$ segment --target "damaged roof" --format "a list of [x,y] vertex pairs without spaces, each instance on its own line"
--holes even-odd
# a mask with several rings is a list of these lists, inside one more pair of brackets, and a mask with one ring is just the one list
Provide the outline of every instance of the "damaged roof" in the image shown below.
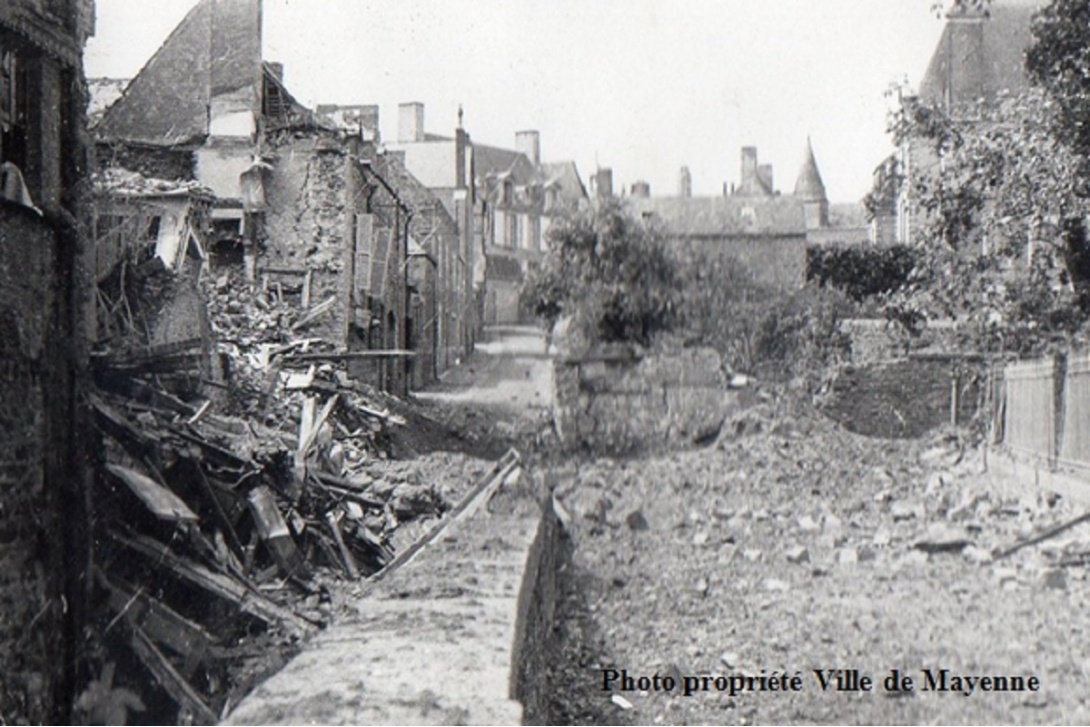
[[257,0],[201,0],[176,27],[125,90],[121,97],[109,107],[97,128],[98,135],[105,140],[120,140],[156,146],[199,144],[209,133],[211,99],[252,87],[254,98],[260,98],[262,71],[260,56],[261,37],[259,4]]

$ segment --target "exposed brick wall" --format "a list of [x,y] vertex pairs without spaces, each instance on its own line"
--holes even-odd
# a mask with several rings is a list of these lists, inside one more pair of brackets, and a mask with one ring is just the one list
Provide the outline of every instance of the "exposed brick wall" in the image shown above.
[[137,172],[148,177],[171,180],[195,180],[195,160],[193,151],[185,148],[161,148],[100,143],[94,150],[99,168],[122,168]]

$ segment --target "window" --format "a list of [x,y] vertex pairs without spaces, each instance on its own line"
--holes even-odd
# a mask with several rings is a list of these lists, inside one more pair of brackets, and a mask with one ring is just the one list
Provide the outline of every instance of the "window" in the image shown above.
[[6,46],[0,35],[0,161],[13,163],[25,172],[27,159],[26,114],[26,95],[22,60],[16,51]]

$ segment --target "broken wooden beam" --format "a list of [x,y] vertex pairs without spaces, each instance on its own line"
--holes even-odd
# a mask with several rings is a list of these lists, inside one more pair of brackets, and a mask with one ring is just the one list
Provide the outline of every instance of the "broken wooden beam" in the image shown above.
[[416,352],[410,350],[396,349],[386,349],[382,350],[347,351],[335,352],[288,354],[283,357],[283,362],[288,363],[296,363],[316,361],[332,361],[366,359],[412,358],[416,356]]
[[288,526],[279,509],[271,489],[267,486],[262,485],[251,490],[247,498],[252,516],[258,532],[263,542],[284,575],[305,578],[309,577],[305,565],[292,537]]
[[108,603],[113,611],[143,629],[154,641],[165,646],[188,661],[201,659],[218,640],[202,626],[186,618],[165,604],[122,580],[117,579],[111,580],[96,566],[94,572],[96,582],[108,593]]
[[360,580],[360,571],[351,553],[345,543],[339,520],[334,512],[330,511],[325,517],[326,522],[331,532],[338,549],[340,555],[347,575],[350,580]]
[[114,477],[125,484],[134,495],[159,519],[172,522],[197,522],[199,518],[180,497],[148,476],[135,470],[111,463],[106,463],[105,467]]
[[317,625],[311,622],[245,586],[231,577],[211,571],[205,567],[173,552],[165,545],[151,538],[138,534],[126,535],[112,530],[108,532],[114,540],[156,562],[164,565],[176,576],[216,596],[235,604],[239,609],[268,623],[280,624],[299,634],[304,634]]
[[130,622],[128,626],[130,630],[130,644],[134,652],[147,669],[152,673],[156,680],[180,707],[190,712],[191,716],[200,724],[215,724],[219,721],[217,716],[201,697],[140,627]]

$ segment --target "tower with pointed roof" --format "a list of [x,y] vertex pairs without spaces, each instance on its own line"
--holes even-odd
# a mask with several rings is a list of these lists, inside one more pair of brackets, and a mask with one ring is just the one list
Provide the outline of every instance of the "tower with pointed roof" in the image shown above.
[[806,226],[808,230],[827,227],[829,223],[829,205],[824,185],[818,168],[810,139],[808,137],[805,156],[797,178],[794,192],[794,196],[802,203],[806,222]]

